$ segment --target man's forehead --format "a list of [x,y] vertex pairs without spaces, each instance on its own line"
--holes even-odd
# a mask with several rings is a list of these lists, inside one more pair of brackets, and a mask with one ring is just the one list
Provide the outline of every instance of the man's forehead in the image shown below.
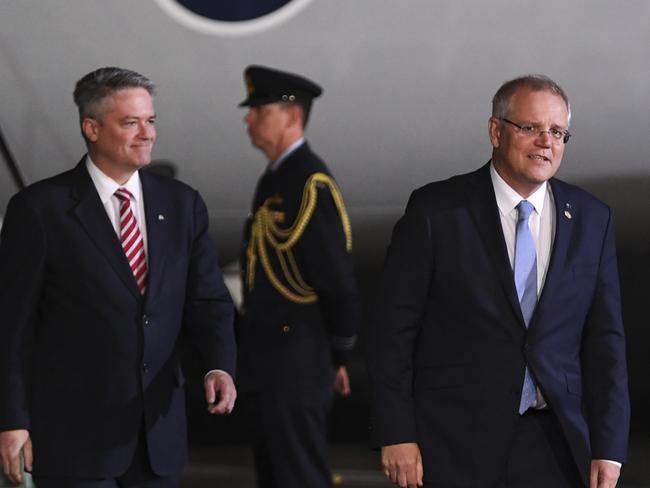
[[511,108],[522,105],[529,104],[537,107],[552,106],[558,103],[566,108],[567,104],[563,97],[553,91],[542,89],[538,90],[528,87],[522,87],[513,93],[510,99],[509,104]]
[[138,108],[139,112],[143,107],[150,108],[153,112],[153,98],[144,88],[127,88],[118,90],[109,93],[99,101],[99,108],[106,112],[113,111],[131,111],[131,108]]
[[535,90],[524,88],[514,93],[509,102],[508,107],[508,112],[528,113],[532,115],[534,113],[541,114],[543,113],[548,115],[553,114],[563,117],[568,117],[568,108],[564,99],[559,95],[547,90]]

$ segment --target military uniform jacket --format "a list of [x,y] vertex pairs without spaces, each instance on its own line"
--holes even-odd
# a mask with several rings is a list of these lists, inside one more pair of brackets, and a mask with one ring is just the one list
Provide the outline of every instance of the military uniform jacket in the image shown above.
[[[258,182],[253,201],[251,216],[246,223],[242,256],[242,269],[244,276],[244,305],[239,334],[240,349],[239,377],[241,390],[302,391],[331,384],[333,367],[344,363],[348,350],[352,347],[360,316],[358,293],[353,271],[349,225],[337,188],[325,164],[304,143],[288,156],[276,171],[267,170]],[[284,237],[272,236],[268,241],[269,227],[276,227],[277,233],[282,234],[293,226],[293,232],[286,232]],[[277,251],[299,234],[297,240],[286,250]],[[311,204],[311,216],[305,220],[305,204]],[[267,221],[262,227],[261,210]]]

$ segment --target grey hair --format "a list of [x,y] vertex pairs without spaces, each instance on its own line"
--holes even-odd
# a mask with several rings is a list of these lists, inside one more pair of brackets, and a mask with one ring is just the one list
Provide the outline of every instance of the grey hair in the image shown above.
[[99,115],[98,111],[100,106],[104,99],[117,91],[132,88],[144,88],[151,96],[155,95],[155,84],[150,80],[137,72],[116,67],[103,67],[91,72],[87,74],[77,81],[73,95],[74,101],[79,110],[79,117],[81,123],[86,117],[95,118]]
[[510,108],[510,104],[512,97],[519,89],[526,88],[536,91],[546,91],[561,97],[565,103],[568,114],[568,122],[570,122],[571,116],[571,110],[568,98],[564,90],[557,83],[547,76],[538,74],[530,74],[521,76],[506,82],[498,89],[492,100],[492,116],[496,118],[503,118],[507,116]]

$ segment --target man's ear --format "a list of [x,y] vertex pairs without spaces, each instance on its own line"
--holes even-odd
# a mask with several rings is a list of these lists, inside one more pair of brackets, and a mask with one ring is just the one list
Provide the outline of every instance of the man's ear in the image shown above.
[[499,119],[494,117],[490,117],[488,121],[488,128],[490,140],[493,148],[498,148],[500,145],[500,141],[502,125]]
[[99,123],[94,119],[87,117],[82,120],[81,127],[83,133],[87,140],[91,142],[96,142],[98,137]]
[[298,125],[301,129],[303,126],[303,112],[301,106],[294,104],[289,107],[290,121],[290,125]]

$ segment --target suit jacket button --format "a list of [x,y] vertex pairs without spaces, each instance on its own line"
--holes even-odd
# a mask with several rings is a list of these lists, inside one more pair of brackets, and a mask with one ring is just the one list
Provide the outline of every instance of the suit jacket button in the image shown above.
[[146,374],[147,372],[148,374],[148,366],[145,362],[142,366],[142,372]]
[[285,324],[286,325],[283,325],[281,329],[283,333],[287,333],[291,330],[290,326]]

